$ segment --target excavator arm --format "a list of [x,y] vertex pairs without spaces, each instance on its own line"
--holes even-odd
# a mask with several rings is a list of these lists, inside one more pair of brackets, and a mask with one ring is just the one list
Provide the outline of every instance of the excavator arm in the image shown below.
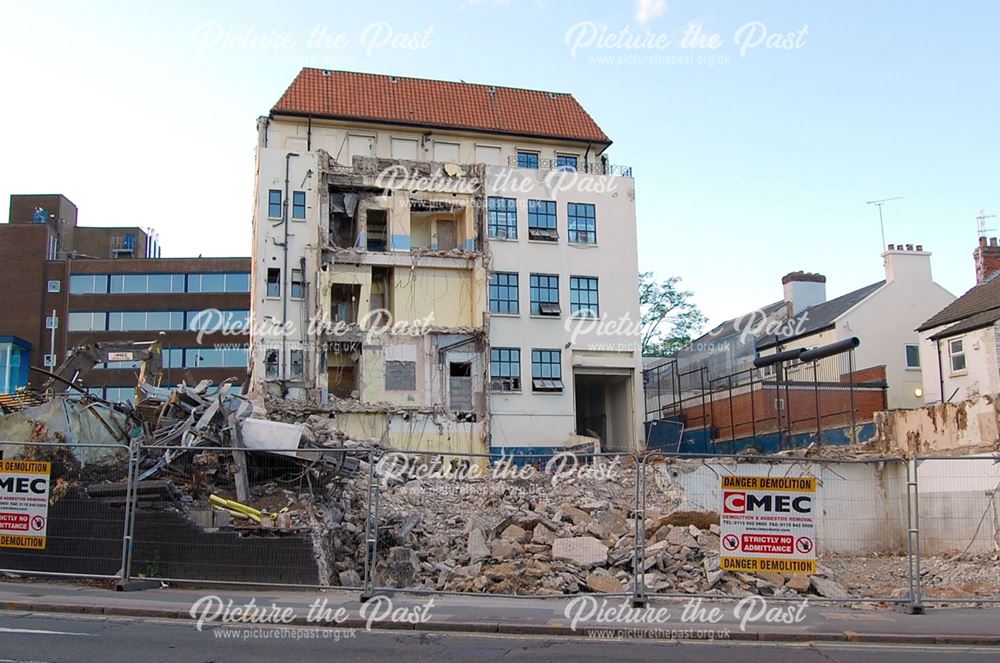
[[105,341],[92,343],[76,347],[69,354],[64,362],[54,370],[52,374],[62,379],[49,378],[43,385],[43,391],[54,393],[62,393],[68,389],[68,383],[76,384],[77,380],[99,364],[115,362],[140,362],[139,385],[144,382],[158,386],[162,367],[162,355],[159,341],[143,342],[121,341]]

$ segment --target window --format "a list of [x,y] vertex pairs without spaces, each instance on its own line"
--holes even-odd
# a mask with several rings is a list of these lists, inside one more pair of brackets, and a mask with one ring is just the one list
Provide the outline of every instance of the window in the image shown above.
[[570,276],[570,295],[571,315],[581,317],[599,317],[598,290],[598,279],[594,277],[586,277]]
[[241,332],[249,329],[249,310],[229,310],[221,311],[217,309],[206,309],[200,311],[192,310],[186,311],[186,329],[190,331],[214,331],[229,330],[233,332]]
[[279,373],[279,351],[276,349],[271,349],[266,351],[265,356],[265,378],[270,379],[277,378]]
[[520,348],[513,348],[496,347],[491,348],[490,381],[492,391],[513,392],[521,391],[520,356]]
[[305,299],[305,283],[303,273],[303,271],[299,269],[293,269],[291,273],[291,290],[290,297],[296,299]]
[[112,311],[107,314],[108,322],[107,331],[147,331],[184,330],[184,319],[185,315],[183,311]]
[[276,219],[282,217],[282,191],[271,189],[268,194],[268,217]]
[[72,275],[70,278],[70,294],[104,294],[108,293],[108,274],[95,274],[93,275]]
[[501,166],[501,148],[495,146],[475,145],[475,159],[476,163],[480,163],[491,166]]
[[183,293],[185,290],[185,274],[148,274],[147,292],[152,293]]
[[352,134],[348,136],[348,163],[352,165],[354,156],[369,157],[375,157],[375,136],[367,135],[354,135]]
[[203,274],[192,274],[188,276],[188,292],[195,293],[217,293],[226,291],[226,274],[222,273],[205,273]]
[[459,144],[457,143],[434,141],[433,152],[435,161],[455,163],[459,162]]
[[303,191],[293,191],[292,210],[292,220],[304,220],[306,217],[306,193]]
[[559,275],[535,274],[530,274],[531,315],[558,316],[562,313],[559,304]]
[[416,160],[417,156],[418,142],[412,139],[390,138],[390,154],[393,159]]
[[517,153],[517,166],[520,168],[528,168],[537,169],[539,166],[539,155],[537,152],[519,151]]
[[577,171],[578,165],[578,157],[575,155],[556,155],[556,166],[558,170],[569,171],[573,172]]
[[906,368],[920,368],[919,346],[916,344],[906,344],[905,348],[906,358]]
[[517,239],[517,224],[516,199],[501,197],[488,197],[488,233],[490,238],[511,239]]
[[518,273],[496,272],[490,275],[489,290],[489,304],[491,313],[510,314],[518,315],[519,311],[519,286]]
[[280,269],[278,268],[268,268],[266,279],[266,296],[269,297],[276,298],[281,296]]
[[304,351],[300,349],[292,349],[290,352],[290,378],[301,378],[304,374]]
[[966,360],[964,348],[964,344],[962,339],[949,340],[949,350],[951,365],[951,369],[952,373],[958,373],[966,370]]
[[416,378],[415,361],[395,361],[391,360],[385,362],[385,389],[388,391],[412,391],[416,389]]
[[558,241],[556,210],[556,201],[534,200],[528,200],[528,227],[529,239],[535,240],[552,241]]
[[568,233],[570,243],[596,244],[596,220],[595,205],[582,203],[568,203]]
[[71,332],[90,331],[107,331],[107,314],[104,312],[69,312],[68,317],[67,331]]
[[532,385],[533,391],[550,392],[560,392],[564,389],[561,377],[561,351],[557,349],[532,349]]

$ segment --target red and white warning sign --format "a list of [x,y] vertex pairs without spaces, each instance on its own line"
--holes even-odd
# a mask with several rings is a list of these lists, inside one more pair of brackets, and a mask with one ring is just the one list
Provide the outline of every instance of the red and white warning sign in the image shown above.
[[721,480],[722,496],[720,544],[721,548],[720,568],[727,571],[795,573],[815,573],[816,567],[815,536],[816,480],[810,477],[776,477],[724,476]]
[[45,461],[21,460],[0,460],[0,547],[24,548],[41,550],[45,549],[48,511],[51,464]]

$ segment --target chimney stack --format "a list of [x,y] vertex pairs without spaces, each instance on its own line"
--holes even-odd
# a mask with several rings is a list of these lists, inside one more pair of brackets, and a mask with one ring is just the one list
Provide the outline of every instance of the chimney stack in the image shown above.
[[797,315],[807,308],[826,302],[826,277],[820,274],[797,271],[786,274],[782,279],[784,291],[784,300],[791,306],[793,315]]
[[975,263],[977,284],[985,282],[991,275],[1000,270],[1000,247],[997,242],[997,237],[988,238],[980,236],[979,241],[979,245],[973,253]]

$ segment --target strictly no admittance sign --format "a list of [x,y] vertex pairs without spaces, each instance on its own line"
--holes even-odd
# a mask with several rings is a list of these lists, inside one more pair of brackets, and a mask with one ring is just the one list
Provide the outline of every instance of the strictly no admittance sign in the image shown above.
[[721,551],[720,566],[722,570],[743,572],[816,573],[815,531],[814,516],[816,508],[816,479],[807,477],[779,477],[723,476],[721,480],[722,495],[720,547]]
[[46,535],[51,465],[50,462],[23,460],[0,460],[0,547],[23,548],[42,550],[46,548]]

